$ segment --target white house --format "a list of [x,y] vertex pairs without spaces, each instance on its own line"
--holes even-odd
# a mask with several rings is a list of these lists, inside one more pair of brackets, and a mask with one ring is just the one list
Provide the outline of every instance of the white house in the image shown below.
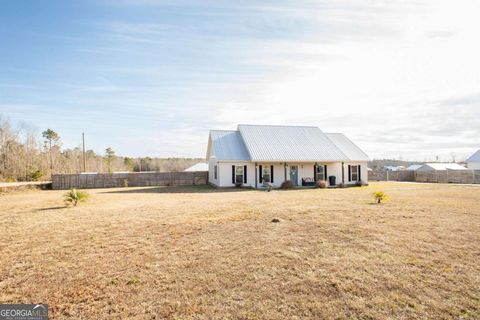
[[453,170],[466,170],[466,168],[456,163],[426,163],[416,170],[419,171],[434,171]]
[[470,169],[476,170],[480,170],[480,150],[479,150],[476,152],[465,161],[467,163],[467,167]]
[[266,182],[272,183],[274,187],[280,187],[284,181],[290,180],[297,186],[311,185],[320,180],[330,181],[329,177],[334,177],[335,183],[355,184],[359,181],[368,182],[367,162],[369,158],[363,151],[344,135],[340,133],[324,133],[318,127],[304,126],[246,125],[238,125],[237,130],[210,130],[207,153],[209,177],[209,183],[219,187],[231,187],[238,185],[246,187],[259,188]]

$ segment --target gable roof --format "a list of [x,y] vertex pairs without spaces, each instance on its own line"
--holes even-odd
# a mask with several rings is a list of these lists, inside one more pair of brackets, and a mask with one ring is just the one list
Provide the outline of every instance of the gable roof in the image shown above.
[[416,170],[420,171],[439,170],[466,170],[468,169],[456,163],[426,163],[418,169]]
[[244,141],[252,161],[308,161],[329,160],[346,159],[347,157],[319,128],[315,127],[274,126],[258,125],[239,125],[238,129]]
[[318,127],[306,126],[285,126],[263,125],[238,125],[238,131],[211,130],[210,134],[209,149],[207,158],[213,154],[217,160],[239,160],[262,161],[364,161],[370,160],[366,154],[344,135],[339,133],[327,134],[321,131]]
[[213,149],[213,154],[217,160],[251,160],[245,146],[243,140],[238,131],[226,130],[210,130],[210,141],[209,143]]
[[325,133],[335,145],[346,155],[349,160],[354,161],[369,161],[369,157],[356,145],[342,133]]
[[465,161],[467,162],[480,162],[480,150],[477,151],[471,156]]

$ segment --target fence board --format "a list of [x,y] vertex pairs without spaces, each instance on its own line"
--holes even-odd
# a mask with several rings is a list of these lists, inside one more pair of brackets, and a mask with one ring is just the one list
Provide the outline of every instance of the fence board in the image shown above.
[[444,170],[440,171],[394,171],[396,172],[388,171],[369,171],[369,181],[410,181],[415,182],[438,183],[474,184],[480,184],[480,170]]
[[152,186],[166,186],[189,185],[196,185],[207,184],[208,180],[208,172],[139,172],[141,173],[134,172],[130,173],[114,173],[110,174],[106,173],[84,174],[56,174],[52,176],[52,189],[64,189],[77,188],[81,189],[100,188],[129,187]]

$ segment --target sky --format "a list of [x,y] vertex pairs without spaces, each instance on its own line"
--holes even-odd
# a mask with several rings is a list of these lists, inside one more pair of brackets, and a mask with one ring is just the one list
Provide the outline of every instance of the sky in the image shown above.
[[36,0],[14,1],[2,0],[0,14],[0,115],[17,124],[27,124],[39,132],[51,127],[61,135],[64,147],[78,147],[81,142],[81,133],[85,131],[87,148],[102,153],[109,146],[122,156],[205,157],[209,129],[235,129],[237,124],[269,124],[314,125],[326,132],[343,132],[372,158],[399,158],[405,160],[431,161],[439,156],[442,161],[463,160],[480,147],[480,0],[337,1],[333,0],[215,1],[108,0],[56,1]]

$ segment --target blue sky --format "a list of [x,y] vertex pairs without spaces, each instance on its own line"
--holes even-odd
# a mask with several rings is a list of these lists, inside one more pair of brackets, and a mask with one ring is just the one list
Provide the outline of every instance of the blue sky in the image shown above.
[[344,132],[372,157],[402,157],[406,159],[429,160],[438,155],[449,161],[453,152],[460,159],[480,147],[480,72],[478,34],[480,25],[475,14],[480,7],[476,1],[290,1],[165,1],[143,0],[53,1],[3,1],[0,15],[0,114],[17,123],[25,122],[41,131],[49,126],[61,134],[65,148],[79,145],[82,131],[86,133],[88,147],[100,152],[109,147],[126,156],[204,156],[209,128],[234,129],[237,123],[317,125],[326,132]]

